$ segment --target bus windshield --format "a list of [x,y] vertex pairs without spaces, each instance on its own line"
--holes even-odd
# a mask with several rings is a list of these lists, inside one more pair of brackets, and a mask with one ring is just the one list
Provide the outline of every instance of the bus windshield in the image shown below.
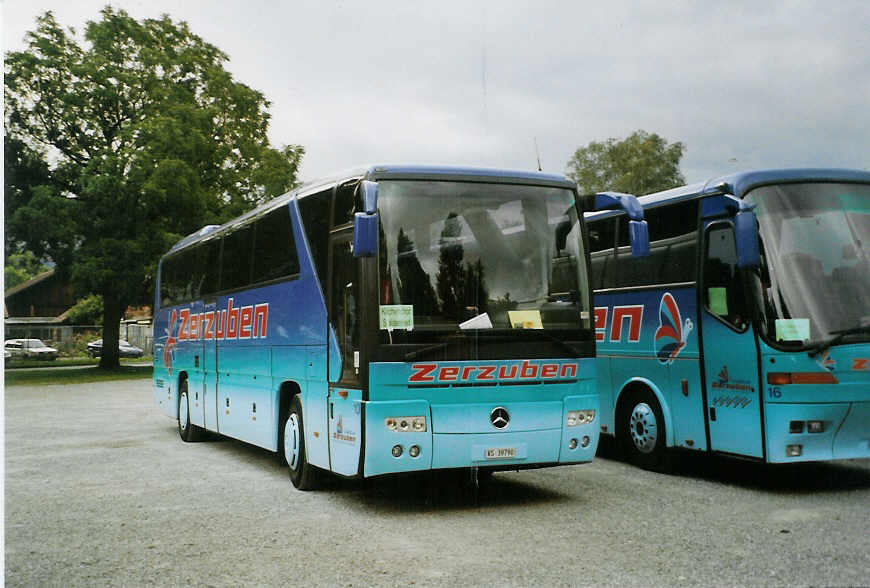
[[822,345],[836,338],[845,342],[870,339],[870,204],[870,184],[803,183],[761,187],[749,193],[747,200],[755,205],[766,262],[756,294],[761,300],[763,328],[769,338],[779,343],[801,343],[807,345]]
[[[382,340],[391,343],[436,343],[450,335],[474,333],[478,337],[499,335],[508,339],[544,337],[561,341],[575,341],[588,337],[589,321],[589,300],[582,235],[572,190],[555,187],[465,182],[393,180],[380,182],[378,201],[380,220],[380,307]],[[383,320],[397,308],[406,310],[405,318],[394,324]]]

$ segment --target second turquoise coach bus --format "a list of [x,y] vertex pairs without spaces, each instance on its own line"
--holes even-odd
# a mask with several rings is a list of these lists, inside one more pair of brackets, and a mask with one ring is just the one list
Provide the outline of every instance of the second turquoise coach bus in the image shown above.
[[302,490],[314,486],[319,470],[351,477],[443,468],[515,469],[591,461],[599,436],[591,302],[583,211],[596,206],[628,206],[641,250],[645,233],[636,199],[615,194],[578,199],[574,183],[559,175],[474,169],[377,166],[306,185],[220,227],[207,227],[177,243],[161,261],[155,304],[154,395],[165,413],[176,419],[183,440],[196,440],[206,429],[282,453],[288,462],[292,483]]
[[773,463],[870,457],[870,174],[861,171],[801,169],[742,173],[639,198],[648,224],[651,254],[645,258],[629,257],[623,216],[610,212],[588,214],[596,339],[598,343],[602,432],[617,436],[633,461],[650,469],[663,466],[668,448],[724,453]]

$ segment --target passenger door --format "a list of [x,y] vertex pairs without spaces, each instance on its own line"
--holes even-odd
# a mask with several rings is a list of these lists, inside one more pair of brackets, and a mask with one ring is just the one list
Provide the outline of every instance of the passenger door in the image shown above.
[[700,292],[702,349],[706,391],[706,415],[709,425],[711,450],[746,456],[763,457],[761,414],[761,392],[758,387],[758,355],[756,338],[749,318],[748,307],[738,269],[734,232],[732,223],[719,221],[707,225],[704,235],[704,253]]
[[329,431],[330,465],[332,471],[345,475],[354,475],[358,473],[361,442],[361,403],[362,399],[360,342],[361,338],[360,312],[361,306],[358,261],[353,255],[351,246],[352,230],[336,233],[331,240],[331,277],[329,302],[330,308],[329,316],[336,336],[342,363],[341,375],[338,382],[330,383],[328,400],[329,414]]

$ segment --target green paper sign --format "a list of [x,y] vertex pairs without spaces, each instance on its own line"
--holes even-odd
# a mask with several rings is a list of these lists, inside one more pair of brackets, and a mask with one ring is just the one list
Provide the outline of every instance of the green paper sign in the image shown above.
[[795,319],[776,319],[775,323],[776,337],[777,341],[802,341],[809,340],[810,336],[810,326],[808,318],[799,318]]
[[396,329],[413,330],[413,305],[381,305],[379,311],[379,315],[380,329],[385,329],[389,331]]
[[711,312],[719,316],[724,316],[728,314],[727,297],[727,289],[723,287],[712,287],[708,289],[709,307]]

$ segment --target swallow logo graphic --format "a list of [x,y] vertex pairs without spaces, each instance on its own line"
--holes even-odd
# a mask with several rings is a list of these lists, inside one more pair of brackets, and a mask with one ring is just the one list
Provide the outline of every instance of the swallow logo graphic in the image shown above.
[[680,310],[671,292],[666,292],[661,298],[659,310],[659,325],[654,336],[654,345],[657,358],[661,364],[668,365],[672,363],[684,348],[689,334],[693,328],[692,320],[688,318],[682,321]]

